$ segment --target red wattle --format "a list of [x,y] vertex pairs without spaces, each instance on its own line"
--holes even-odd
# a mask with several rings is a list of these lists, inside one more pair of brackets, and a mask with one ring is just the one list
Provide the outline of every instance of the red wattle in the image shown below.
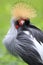
[[15,26],[17,30],[19,27],[18,25]]

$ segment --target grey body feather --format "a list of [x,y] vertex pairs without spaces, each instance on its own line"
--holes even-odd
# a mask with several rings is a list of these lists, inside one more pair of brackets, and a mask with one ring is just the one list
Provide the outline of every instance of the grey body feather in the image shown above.
[[[19,31],[16,30],[13,24],[12,25],[12,26],[10,30],[5,37],[3,41],[3,42],[10,53],[14,55],[18,55],[26,62],[31,65],[43,65],[43,62],[41,57],[40,54],[36,48],[34,41],[33,43],[34,39],[32,40],[31,41],[31,36],[32,34],[33,38],[36,38],[36,42],[37,40],[41,46],[40,40],[43,44],[43,32],[40,30],[36,28],[32,25],[30,27],[26,28],[26,30],[20,28],[20,29],[17,30]],[[27,31],[31,34],[28,35],[24,33],[24,31]]]

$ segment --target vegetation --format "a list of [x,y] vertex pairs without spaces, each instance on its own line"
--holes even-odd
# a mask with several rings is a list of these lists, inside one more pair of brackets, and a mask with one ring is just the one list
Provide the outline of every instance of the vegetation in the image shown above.
[[43,0],[0,0],[0,65],[28,65],[23,61],[21,60],[23,59],[17,58],[9,54],[6,49],[2,43],[2,41],[6,33],[10,26],[10,22],[9,22],[11,18],[11,16],[10,11],[12,6],[19,2],[22,2],[27,4],[28,5],[29,5],[35,9],[37,13],[37,16],[35,18],[31,19],[31,23],[32,23],[38,27],[39,28],[43,30]]

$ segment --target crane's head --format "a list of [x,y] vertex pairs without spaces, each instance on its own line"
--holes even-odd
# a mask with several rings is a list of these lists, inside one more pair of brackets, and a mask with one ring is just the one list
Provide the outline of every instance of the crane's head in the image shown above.
[[16,22],[16,28],[19,29],[17,28],[24,26],[22,25],[27,25],[28,26],[30,22],[30,19],[35,17],[36,15],[36,11],[28,5],[24,3],[17,3],[17,5],[16,3],[14,7],[12,7],[11,14],[14,19],[16,19],[15,24]]
[[21,27],[26,27],[27,26],[28,27],[30,23],[30,21],[27,17],[27,19],[25,18],[22,18],[18,19],[15,23],[15,28],[17,29]]

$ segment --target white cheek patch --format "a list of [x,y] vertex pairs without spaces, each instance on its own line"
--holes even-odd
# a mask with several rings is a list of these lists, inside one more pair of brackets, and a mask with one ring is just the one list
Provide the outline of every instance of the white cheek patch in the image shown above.
[[[36,46],[34,47],[36,50],[40,54],[43,63],[43,44],[40,40],[40,43],[36,39],[36,38],[32,36],[32,34],[31,35],[29,31],[24,31],[25,34],[27,34],[28,36],[30,36],[30,40],[32,40],[33,41],[33,43]],[[40,44],[41,43],[41,44]]]
[[20,21],[23,25],[25,21],[22,20]]

